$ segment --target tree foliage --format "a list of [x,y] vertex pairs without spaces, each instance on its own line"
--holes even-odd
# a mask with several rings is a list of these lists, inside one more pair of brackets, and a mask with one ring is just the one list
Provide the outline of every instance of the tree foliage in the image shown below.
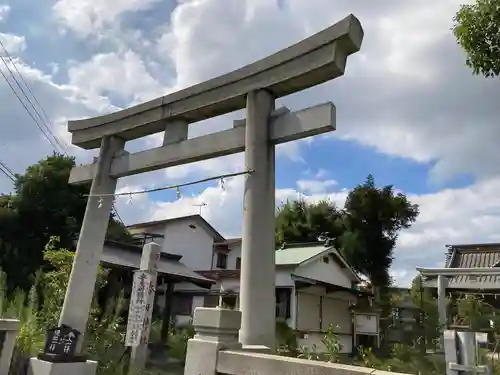
[[376,187],[374,177],[370,174],[364,183],[355,187],[348,195],[344,209],[344,222],[345,230],[340,240],[341,247],[344,255],[352,266],[360,272],[368,276],[374,286],[386,286],[390,284],[389,270],[393,259],[393,252],[399,232],[403,229],[408,229],[416,219],[419,213],[418,206],[411,203],[403,193],[395,193],[393,186]]
[[278,208],[278,212],[276,220],[276,243],[280,245],[286,242],[315,242],[321,233],[329,232],[330,236],[334,237],[339,236],[342,232],[342,215],[334,203],[328,200],[323,200],[315,204],[309,204],[303,199],[299,199],[294,201],[288,201]]
[[[420,308],[423,315],[423,325],[424,333],[428,348],[430,347],[436,346],[439,340],[440,332],[440,328],[438,307],[437,298],[432,294],[432,290],[428,288],[424,288],[422,284],[422,279],[420,275],[417,275],[412,281],[410,292],[410,297],[413,303]],[[447,304],[449,307],[449,300],[447,300]]]
[[[69,173],[75,164],[74,158],[58,154],[53,154],[26,169],[25,173],[17,175],[13,194],[0,196],[0,267],[9,274],[8,285],[10,291],[17,287],[26,290],[33,281],[32,278],[37,270],[44,264],[43,255],[44,248],[52,236],[58,237],[61,247],[70,249],[74,247],[82,223],[87,201],[86,195],[89,191],[90,185],[68,185]],[[129,241],[130,236],[123,226],[110,215],[110,221],[109,232],[112,239]]]
[[343,209],[339,209],[333,202],[326,200],[315,203],[308,203],[301,199],[291,202],[287,202],[278,209],[276,228],[276,240],[278,244],[285,242],[315,242],[322,233],[327,232],[333,240],[335,246],[342,251],[343,255],[355,270],[369,277],[374,286],[386,286],[390,284],[389,269],[392,263],[394,248],[399,231],[410,226],[416,219],[419,213],[418,206],[411,203],[403,193],[395,193],[392,186],[376,187],[374,179],[370,174],[363,184],[356,186],[349,194]]
[[463,48],[467,55],[466,64],[473,69],[473,73],[476,75],[482,74],[486,77],[492,77],[500,74],[500,0],[477,0],[475,4],[463,5],[454,18],[455,24],[453,30],[458,43]]

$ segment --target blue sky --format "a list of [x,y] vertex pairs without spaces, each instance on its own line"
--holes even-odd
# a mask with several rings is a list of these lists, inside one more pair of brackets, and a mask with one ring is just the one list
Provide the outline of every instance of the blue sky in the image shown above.
[[[496,80],[473,76],[450,30],[453,16],[463,0],[417,0],[409,3],[392,0],[375,4],[359,0],[315,0],[188,0],[184,1],[142,0],[117,0],[112,2],[69,0],[11,0],[0,6],[0,37],[48,115],[53,131],[68,144],[72,141],[66,130],[67,121],[107,113],[166,94],[240,67],[296,42],[352,13],[360,19],[365,31],[365,37],[361,51],[348,59],[346,75],[323,85],[279,100],[279,104],[296,110],[328,101],[337,107],[337,132],[280,146],[277,152],[276,188],[277,202],[303,194],[312,201],[328,197],[342,205],[349,190],[372,173],[379,185],[393,185],[421,206],[421,215],[413,227],[401,234],[396,249],[393,273],[400,284],[409,283],[417,266],[442,266],[445,243],[498,241],[497,229],[500,225],[498,190],[500,157],[496,145],[500,135],[498,99],[500,92]],[[241,230],[243,177],[227,180],[227,190],[223,195],[216,183],[202,184],[183,190],[183,198],[177,201],[174,190],[134,197],[131,205],[118,198],[118,209],[127,224],[199,212],[196,203],[205,202],[203,216],[226,236],[238,236]],[[4,82],[0,82],[0,113],[5,131],[0,144],[0,159],[17,172],[53,151]],[[177,184],[215,175],[243,170],[242,154],[122,179],[119,183],[119,192]],[[191,126],[190,136],[198,136],[230,127],[233,119],[243,117],[242,111]],[[153,135],[126,145],[130,152],[160,145],[162,135]],[[88,162],[95,153],[68,146],[67,152],[77,157],[78,162]],[[0,190],[6,192],[12,189],[9,180],[0,176]]]

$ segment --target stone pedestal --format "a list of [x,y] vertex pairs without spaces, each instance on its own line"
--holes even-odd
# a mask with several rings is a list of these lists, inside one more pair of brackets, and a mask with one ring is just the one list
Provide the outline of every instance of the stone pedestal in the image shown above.
[[241,311],[218,308],[209,308],[199,307],[195,309],[193,324],[195,331],[195,336],[188,343],[184,375],[217,375],[217,362],[218,352],[223,349],[241,349],[241,345],[238,341],[238,334],[241,323]]
[[72,363],[54,363],[41,360],[37,358],[31,358],[30,361],[28,375],[95,375],[97,370],[97,362],[91,361]]

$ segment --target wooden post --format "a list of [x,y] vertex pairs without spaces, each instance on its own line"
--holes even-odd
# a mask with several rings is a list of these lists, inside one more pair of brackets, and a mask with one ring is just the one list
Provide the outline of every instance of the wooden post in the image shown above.
[[444,338],[443,333],[447,328],[447,322],[446,299],[446,294],[447,280],[445,276],[440,274],[437,279],[438,307],[439,320],[440,328],[440,346],[442,351],[444,347]]
[[165,305],[162,314],[161,340],[162,345],[166,345],[168,342],[168,338],[170,326],[172,308],[172,304],[174,288],[175,284],[173,282],[169,282],[166,289],[165,294]]

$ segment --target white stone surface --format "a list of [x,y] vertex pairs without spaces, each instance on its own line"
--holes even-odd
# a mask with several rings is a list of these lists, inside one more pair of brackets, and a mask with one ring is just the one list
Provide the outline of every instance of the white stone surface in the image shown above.
[[95,375],[97,370],[97,362],[91,361],[76,363],[53,363],[37,359],[38,358],[31,358],[28,373],[28,375]]
[[195,309],[193,324],[196,333],[194,338],[188,341],[188,345],[184,375],[216,375],[216,364],[219,350],[227,348],[232,349],[240,349],[242,345],[238,343],[238,332],[241,322],[241,311],[218,308],[206,308],[200,307]]
[[12,357],[15,346],[16,338],[20,328],[20,321],[12,319],[0,319],[0,331],[5,331],[5,336],[0,355],[0,375],[8,375],[10,367]]
[[104,242],[109,222],[109,217],[113,203],[117,180],[108,176],[113,157],[124,149],[124,141],[116,137],[103,138],[99,157],[96,164],[97,168],[96,178],[93,180],[79,237],[72,268],[60,317],[59,325],[66,325],[81,332],[76,349],[78,354],[81,351],[89,314],[94,293],[96,280]]
[[[343,365],[339,364],[278,356],[269,354],[221,350],[218,355],[216,372],[229,375],[251,375],[255,374],[264,375],[279,375],[302,374],[327,375],[360,375],[364,374],[379,375],[408,375],[405,374],[389,372],[363,367]],[[189,374],[185,373],[185,375],[195,375]]]
[[[243,204],[242,256],[240,282],[240,308],[242,312],[242,318],[240,334],[240,340],[243,345],[263,345],[273,348],[275,344],[275,330],[276,326],[275,307],[275,252],[271,250],[275,248],[275,147],[270,143],[269,134],[270,115],[274,109],[274,99],[270,92],[261,90],[248,93],[247,99],[245,135],[245,169],[255,171],[246,177],[244,189]],[[288,129],[288,123],[283,127]]]

